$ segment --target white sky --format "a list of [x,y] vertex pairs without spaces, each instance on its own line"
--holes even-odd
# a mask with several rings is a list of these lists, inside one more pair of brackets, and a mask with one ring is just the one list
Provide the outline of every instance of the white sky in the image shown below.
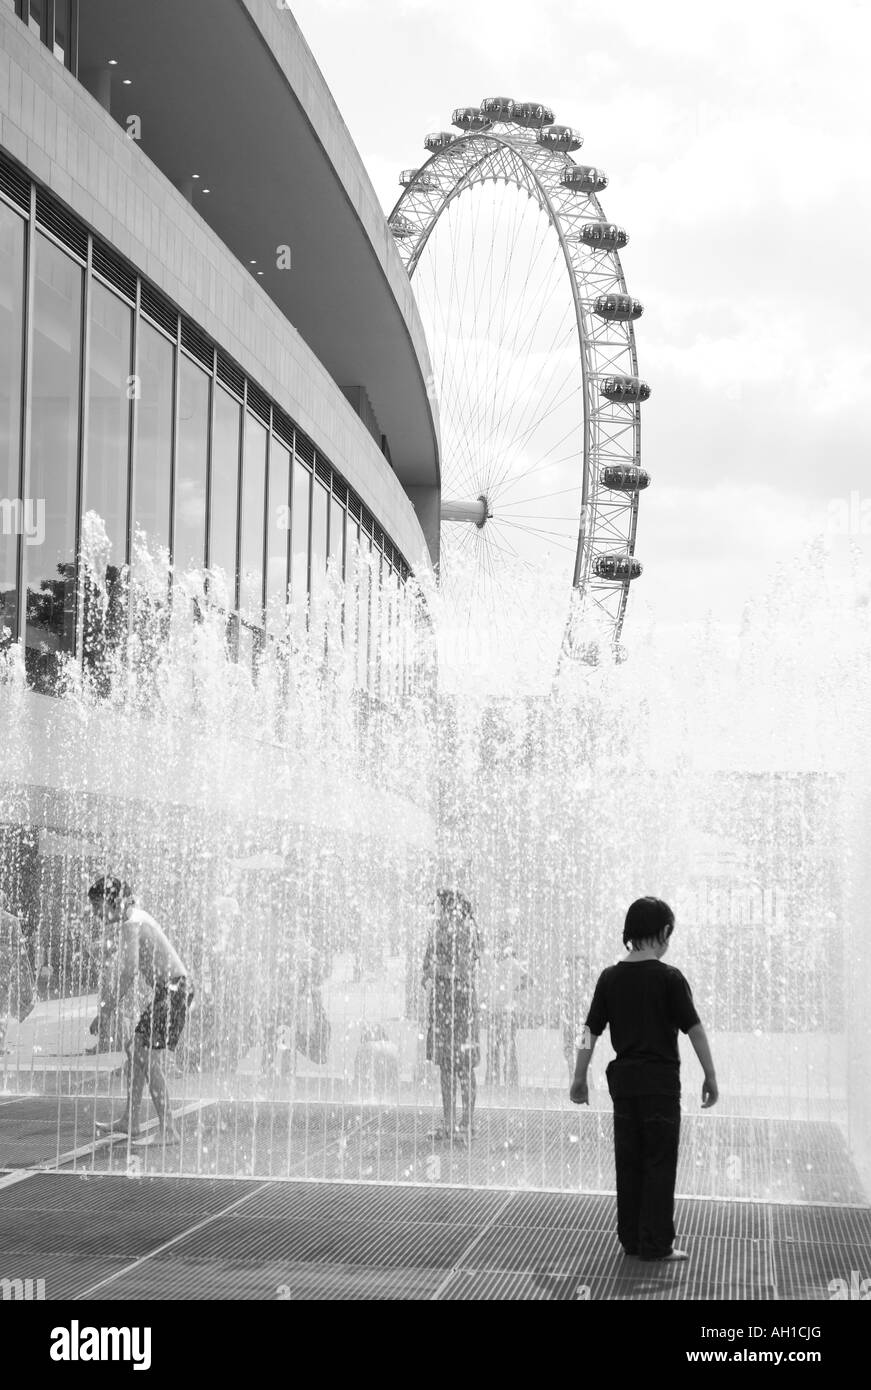
[[831,537],[835,549],[871,545],[871,340],[868,319],[871,312],[871,0],[735,0],[716,10],[685,0],[516,4],[514,0],[295,0],[294,13],[350,129],[386,211],[396,201],[398,170],[424,161],[423,136],[449,126],[452,109],[495,94],[545,102],[586,137],[578,159],[599,165],[610,175],[602,206],[632,237],[621,257],[630,290],[646,304],[637,332],[640,371],[654,389],[643,415],[643,461],[655,480],[643,499],[637,550],[646,567],[632,594],[629,613],[667,625],[706,617],[737,622],[746,598],[761,591],[776,562],[794,554],[807,536],[825,529],[831,506],[853,495],[857,535]]

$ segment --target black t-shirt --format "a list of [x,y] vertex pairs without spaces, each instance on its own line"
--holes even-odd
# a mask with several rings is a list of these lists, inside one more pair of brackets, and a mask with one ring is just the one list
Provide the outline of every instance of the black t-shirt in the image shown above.
[[699,1023],[689,984],[679,970],[656,959],[638,961],[623,961],[604,970],[598,979],[586,1023],[592,1034],[599,1036],[608,1025],[616,1057],[606,1069],[611,1096],[635,1094],[680,1094],[678,1030],[686,1032]]

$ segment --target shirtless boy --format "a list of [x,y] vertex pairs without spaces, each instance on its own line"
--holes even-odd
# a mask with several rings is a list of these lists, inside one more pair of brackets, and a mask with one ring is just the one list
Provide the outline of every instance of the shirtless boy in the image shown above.
[[[91,1023],[90,1032],[98,1035],[103,1016],[116,1011],[140,973],[151,987],[151,996],[134,1030],[128,1075],[128,1102],[124,1115],[99,1129],[128,1134],[130,1145],[174,1144],[179,1137],[173,1126],[168,1093],[159,1053],[177,1046],[194,993],[187,968],[155,919],[136,905],[131,887],[117,878],[107,877],[95,881],[87,894],[94,919],[102,926],[107,943],[117,943],[116,965],[102,985],[99,1014]],[[146,1079],[159,1119],[159,1134],[143,1136],[140,1125],[140,1110]]]

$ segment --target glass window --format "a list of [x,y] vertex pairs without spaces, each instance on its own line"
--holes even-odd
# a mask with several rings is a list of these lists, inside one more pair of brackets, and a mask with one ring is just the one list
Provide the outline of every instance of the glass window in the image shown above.
[[359,686],[365,690],[369,687],[368,663],[369,657],[370,600],[371,572],[369,560],[371,542],[364,532],[361,532],[359,558],[359,580],[357,589],[358,611],[357,680]]
[[296,602],[305,602],[308,595],[308,556],[311,473],[297,458],[294,462],[293,477],[291,548],[291,593]]
[[241,423],[241,404],[218,385],[215,389],[215,405],[212,449],[209,565],[213,569],[220,569],[226,577],[229,591],[228,597],[231,608],[236,605],[237,534]]
[[350,512],[345,512],[345,542],[346,564],[346,574],[350,574],[352,570],[352,560],[356,561],[357,552],[359,543],[359,523]]
[[270,446],[269,462],[267,548],[267,601],[285,604],[287,597],[288,544],[291,465],[290,451],[273,435]]
[[332,497],[330,503],[329,558],[329,566],[337,579],[341,580],[344,572],[344,519],[345,509],[336,498]]
[[46,0],[29,0],[29,26],[32,31],[42,38],[44,37],[45,29],[46,7]]
[[380,610],[381,619],[380,642],[380,692],[383,699],[389,699],[393,693],[394,604],[394,593],[391,570],[387,557],[382,557],[381,567]]
[[0,203],[0,509],[0,647],[3,643],[3,629],[8,629],[11,640],[17,638],[17,576],[18,534],[25,519],[20,505],[20,441],[22,374],[24,245],[24,220]]
[[321,483],[315,479],[312,502],[311,551],[311,588],[313,597],[322,593],[325,586],[327,549],[327,523],[329,503],[329,495]]
[[[88,404],[83,513],[96,515],[109,547],[105,579],[106,602],[89,584],[84,587],[82,643],[89,662],[117,644],[125,627],[123,568],[127,560],[127,521],[130,401],[128,380],[131,370],[133,309],[94,279],[91,283],[89,314]],[[83,546],[87,541],[87,529],[82,538]]]
[[393,661],[395,665],[393,672],[393,680],[395,680],[395,691],[397,695],[403,694],[406,687],[406,605],[404,605],[403,584],[399,576],[399,570],[394,570],[393,575]]
[[253,627],[242,621],[239,626],[237,653],[237,660],[240,666],[245,668],[253,674],[255,655],[255,633]]
[[138,343],[139,398],[137,408],[137,441],[134,478],[134,526],[144,531],[151,547],[169,545],[170,493],[173,423],[173,381],[175,350],[174,345],[149,324],[140,321]]
[[54,22],[53,51],[55,56],[62,62],[69,65],[70,51],[71,22],[71,0],[54,0]]
[[179,364],[179,408],[174,503],[175,520],[173,542],[173,562],[180,569],[200,567],[204,564],[210,377],[189,359],[182,355]]
[[83,269],[39,232],[35,238],[35,261],[30,468],[25,497],[35,499],[44,516],[39,543],[23,545],[26,577],[26,656],[29,672],[37,688],[51,689],[57,668],[57,654],[75,649],[75,560]]
[[243,468],[240,597],[240,612],[258,622],[262,615],[263,597],[264,545],[267,429],[254,417],[246,412]]
[[350,654],[353,650],[357,633],[358,615],[356,587],[359,581],[359,525],[350,513],[345,513],[345,596],[343,618],[343,630],[346,649]]
[[372,556],[371,575],[370,629],[369,646],[369,666],[368,687],[373,694],[379,694],[380,648],[382,633],[382,614],[381,610],[382,592],[382,569],[383,557],[373,540],[371,551]]
[[90,334],[88,386],[88,413],[84,511],[93,511],[101,518],[111,547],[110,563],[117,571],[127,560],[127,508],[130,402],[128,398],[128,380],[131,370],[132,309],[95,279],[90,286]]

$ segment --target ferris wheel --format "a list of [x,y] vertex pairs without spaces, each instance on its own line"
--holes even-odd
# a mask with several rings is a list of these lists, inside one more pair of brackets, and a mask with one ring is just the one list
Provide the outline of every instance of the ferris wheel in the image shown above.
[[628,292],[618,254],[628,241],[627,232],[605,219],[599,197],[609,182],[602,170],[571,159],[584,141],[575,129],[555,123],[553,110],[539,104],[494,97],[452,113],[456,129],[426,136],[427,162],[400,174],[403,191],[388,221],[413,286],[429,343],[442,432],[441,585],[461,604],[475,601],[489,609],[510,600],[504,576],[516,566],[550,563],[573,587],[575,620],[567,625],[562,650],[596,662],[601,646],[571,636],[591,629],[575,621],[579,612],[617,647],[631,583],[642,573],[635,551],[639,496],[651,480],[641,465],[640,408],[651,392],[638,373],[633,324],[644,309]]

